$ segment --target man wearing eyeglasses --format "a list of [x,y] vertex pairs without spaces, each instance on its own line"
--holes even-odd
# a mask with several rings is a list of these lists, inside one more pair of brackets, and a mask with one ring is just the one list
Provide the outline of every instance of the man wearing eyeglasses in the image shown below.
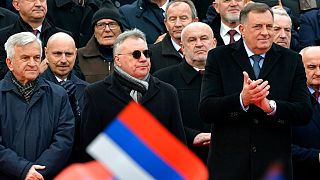
[[[103,130],[130,101],[135,101],[143,106],[160,121],[160,123],[184,143],[186,142],[185,136],[181,119],[180,109],[176,90],[171,86],[150,75],[150,52],[148,48],[145,36],[141,31],[137,29],[126,31],[118,36],[114,43],[114,51],[115,69],[113,73],[104,80],[90,85],[85,89],[84,102],[84,107],[82,115],[81,130],[82,150]],[[84,161],[92,159],[84,154]]]
[[112,8],[102,8],[96,12],[93,16],[91,24],[94,34],[89,41],[85,47],[79,49],[77,59],[78,57],[79,66],[87,82],[92,83],[97,81],[102,80],[113,71],[114,67],[113,54],[113,45],[114,41],[123,30],[121,19],[121,15],[119,14],[118,9]]
[[12,3],[15,8],[19,13],[19,20],[14,24],[5,28],[0,31],[0,79],[2,79],[8,70],[5,62],[6,54],[3,46],[7,39],[12,35],[21,32],[31,32],[35,34],[37,38],[41,40],[44,49],[48,39],[51,35],[57,32],[65,31],[56,27],[48,22],[45,17],[47,12],[47,4],[46,0],[13,0]]

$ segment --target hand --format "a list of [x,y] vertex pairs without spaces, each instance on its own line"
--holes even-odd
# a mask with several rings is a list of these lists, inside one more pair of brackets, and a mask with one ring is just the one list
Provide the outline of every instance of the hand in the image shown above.
[[27,174],[25,178],[25,180],[44,180],[43,176],[38,172],[37,173],[38,168],[40,170],[45,169],[45,166],[37,165],[32,165]]
[[166,34],[165,32],[164,34],[160,35],[154,43],[155,44],[162,41]]
[[48,67],[49,62],[47,61],[49,60],[45,59],[41,61],[40,66],[40,74],[44,72]]
[[211,138],[211,133],[200,133],[194,138],[193,145],[194,146],[208,146],[210,144]]
[[269,93],[270,85],[268,85],[268,81],[264,81],[261,79],[255,80],[255,81],[250,79],[247,73],[247,72],[244,71],[243,74],[244,75],[243,88],[241,92],[242,104],[243,102],[244,107],[246,107],[251,104],[259,104]]

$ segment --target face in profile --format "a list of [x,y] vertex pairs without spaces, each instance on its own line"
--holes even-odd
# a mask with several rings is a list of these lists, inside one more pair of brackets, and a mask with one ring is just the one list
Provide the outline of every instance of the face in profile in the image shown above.
[[255,54],[261,54],[265,53],[271,48],[273,41],[274,34],[273,29],[273,18],[271,12],[267,11],[260,13],[252,11],[250,13],[249,11],[247,18],[239,27],[240,30],[243,38],[246,44],[254,53]]
[[96,24],[94,30],[94,35],[99,44],[105,46],[112,46],[115,40],[119,35],[121,33],[121,29],[119,24],[115,21],[111,19],[100,19]]
[[66,79],[68,75],[72,70],[75,62],[77,49],[76,49],[74,41],[69,35],[59,33],[52,36],[56,36],[55,37],[49,39],[47,46],[45,50],[46,58],[48,60],[51,71],[58,77],[62,79]]
[[39,43],[35,41],[24,46],[17,46],[14,48],[15,52],[13,58],[7,58],[6,62],[9,69],[20,83],[25,84],[35,80],[39,75],[40,71],[41,53],[41,48]]
[[123,42],[119,47],[119,53],[115,55],[115,63],[124,71],[133,77],[137,78],[138,79],[144,79],[149,72],[151,67],[147,44],[143,39],[137,38],[139,39],[133,38],[128,38],[123,41]]

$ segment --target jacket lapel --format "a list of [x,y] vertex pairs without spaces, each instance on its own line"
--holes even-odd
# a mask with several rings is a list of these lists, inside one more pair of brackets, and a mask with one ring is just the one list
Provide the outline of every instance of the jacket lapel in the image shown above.
[[119,82],[115,79],[114,74],[113,72],[111,75],[107,77],[104,81],[104,85],[106,86],[107,91],[109,91],[109,93],[114,95],[115,97],[121,101],[126,104],[133,99],[131,97],[129,94],[125,93],[123,88],[121,86]]
[[154,77],[150,75],[149,84],[148,90],[147,91],[145,95],[141,98],[140,103],[143,104],[144,104],[154,97],[159,91],[160,89],[160,81],[156,78],[154,78]]
[[235,62],[240,66],[242,71],[246,71],[251,79],[256,79],[254,73],[254,72],[247,54],[244,46],[243,41],[241,38],[240,40],[231,45],[234,50],[234,53],[233,51],[232,56]]
[[271,48],[267,53],[264,61],[263,64],[261,71],[259,75],[259,78],[264,79],[268,74],[279,59],[280,55],[280,53],[278,53],[278,47],[273,44]]

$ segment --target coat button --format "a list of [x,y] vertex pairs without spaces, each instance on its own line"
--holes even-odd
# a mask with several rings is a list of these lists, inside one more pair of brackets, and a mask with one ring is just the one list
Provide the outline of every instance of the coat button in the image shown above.
[[259,120],[256,118],[254,118],[253,121],[254,124],[259,124]]
[[252,146],[252,152],[256,153],[257,152],[257,148],[254,146]]

